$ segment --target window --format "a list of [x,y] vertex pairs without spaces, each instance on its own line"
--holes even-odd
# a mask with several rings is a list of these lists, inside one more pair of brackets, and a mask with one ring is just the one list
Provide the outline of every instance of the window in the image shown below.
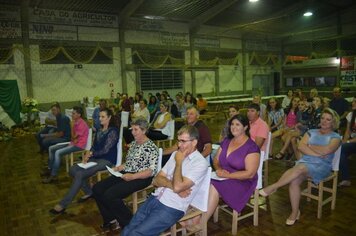
[[[113,53],[111,47],[107,47],[103,48],[105,50],[105,54],[100,50],[98,50],[95,56],[91,59],[92,56],[96,47],[94,46],[63,46],[67,54],[66,56],[61,50],[56,55],[56,49],[61,45],[39,45],[40,54],[40,58],[41,64],[77,64],[73,61],[80,63],[88,62],[90,64],[113,64]],[[69,59],[67,55],[70,57],[75,61]]]
[[172,69],[157,69],[153,70],[147,69],[141,69],[139,74],[139,78],[141,85],[141,90],[154,90],[177,89],[182,89],[183,87],[183,72],[182,70]]

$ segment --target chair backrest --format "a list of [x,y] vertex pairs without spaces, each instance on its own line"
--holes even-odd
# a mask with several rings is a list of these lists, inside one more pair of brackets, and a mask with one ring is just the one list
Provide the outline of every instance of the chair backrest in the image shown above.
[[339,171],[339,164],[340,160],[341,150],[342,145],[340,145],[338,149],[336,151],[334,155],[334,157],[332,163],[332,170],[335,171]]
[[71,122],[72,118],[72,113],[73,109],[65,109],[65,114],[70,120]]
[[49,116],[48,112],[44,112],[40,111],[39,114],[40,124],[42,125],[46,124],[45,123],[46,118],[49,118]]
[[122,164],[122,138],[119,138],[117,145],[117,155],[116,166],[118,166]]
[[158,161],[157,173],[161,170],[162,166],[163,151],[163,149],[161,148],[159,148],[159,152]]
[[86,107],[86,113],[87,119],[92,119],[93,114],[95,109],[95,107]]
[[204,212],[206,212],[208,209],[208,201],[210,184],[211,174],[211,167],[208,167],[206,174],[197,192],[193,198],[191,203],[190,205]]
[[264,151],[261,151],[260,156],[259,167],[257,173],[258,177],[258,181],[256,187],[256,189],[260,189],[263,188],[263,178],[262,174],[263,175],[262,171],[263,169],[263,165],[265,153]]
[[175,120],[173,119],[167,122],[169,123],[167,124],[169,129],[170,136],[168,136],[169,141],[170,140],[173,140],[174,139],[175,131]]
[[86,145],[85,150],[90,150],[92,145],[92,128],[89,128],[88,134],[87,141]]
[[267,160],[269,157],[270,147],[271,139],[272,135],[270,131],[268,134],[268,136],[266,142],[267,142],[266,145],[266,149],[264,153],[263,160]]
[[121,114],[121,118],[122,126],[124,127],[128,127],[129,125],[129,116],[130,112],[124,111],[122,111]]

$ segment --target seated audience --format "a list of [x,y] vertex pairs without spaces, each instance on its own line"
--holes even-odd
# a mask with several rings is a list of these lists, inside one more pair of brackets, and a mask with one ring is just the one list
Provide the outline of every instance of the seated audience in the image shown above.
[[314,97],[317,97],[318,95],[318,90],[316,88],[312,88],[310,91],[309,96],[307,99],[307,101],[311,104],[313,101]]
[[267,123],[260,118],[260,107],[259,105],[255,103],[251,103],[248,107],[247,116],[249,120],[250,124],[250,137],[257,145],[261,150],[265,151],[266,149],[267,142],[266,141],[268,137],[269,129]]
[[49,133],[39,132],[36,137],[39,145],[40,147],[40,152],[43,153],[44,151],[48,151],[49,147],[58,143],[65,142],[69,142],[71,137],[70,119],[65,115],[61,113],[61,109],[59,104],[55,102],[51,107],[52,114],[56,117],[56,123],[57,127],[55,131],[56,132]]
[[88,182],[88,179],[99,171],[106,170],[106,166],[111,166],[116,165],[117,157],[117,145],[119,138],[119,131],[114,122],[112,111],[106,108],[100,111],[100,120],[102,128],[96,132],[94,142],[91,150],[85,153],[82,161],[84,164],[89,163],[97,163],[93,166],[86,169],[74,164],[70,169],[69,173],[74,179],[72,184],[69,190],[62,200],[49,212],[53,214],[60,214],[64,212],[66,208],[72,201],[81,188],[85,195],[78,200],[78,202],[82,202],[90,198],[92,194],[92,190]]
[[321,120],[320,129],[309,130],[303,137],[299,144],[298,149],[300,152],[301,158],[294,167],[286,171],[277,182],[264,188],[265,189],[260,190],[260,195],[265,197],[270,195],[283,186],[289,184],[289,193],[292,211],[286,221],[286,225],[292,225],[300,218],[300,210],[299,208],[301,192],[300,186],[302,182],[308,178],[311,178],[314,183],[317,184],[325,178],[329,176],[332,170],[332,162],[335,152],[340,145],[341,137],[335,132],[333,130],[338,129],[339,123],[339,117],[336,112],[328,108],[323,110]]
[[168,122],[172,120],[172,116],[169,112],[169,104],[166,100],[165,102],[160,102],[160,114],[158,114],[152,122],[152,124],[148,132],[147,136],[152,140],[162,140],[166,139],[171,135],[170,130],[168,124]]
[[229,108],[228,113],[229,117],[225,124],[225,125],[222,131],[221,132],[219,139],[220,142],[224,140],[227,136],[230,128],[229,123],[230,119],[234,116],[240,113],[237,111],[239,110],[237,106],[233,105],[230,105]]
[[135,110],[131,116],[132,121],[134,121],[140,118],[142,118],[148,121],[149,123],[150,115],[149,110],[147,108],[147,101],[145,99],[141,99],[139,102],[139,107]]
[[150,115],[150,121],[153,120],[154,117],[159,108],[159,102],[157,102],[157,100],[155,96],[151,96],[149,100],[148,106],[147,107],[149,111]]
[[[228,206],[240,213],[248,202],[256,187],[258,178],[257,173],[260,158],[260,150],[254,141],[249,138],[249,121],[246,116],[238,114],[232,117],[229,121],[229,130],[227,138],[224,139],[214,159],[214,166],[217,177],[226,178],[226,180],[219,181],[212,179],[209,192],[209,196],[207,218],[210,218],[218,205],[220,196]],[[181,224],[189,229],[190,225],[194,225],[199,223],[200,219],[197,217],[189,221],[183,222]],[[234,192],[230,190],[234,188]]]
[[347,116],[346,115],[347,123],[347,127],[344,134],[343,138],[342,149],[341,147],[340,165],[341,181],[339,184],[340,188],[342,186],[351,186],[351,180],[349,172],[349,159],[348,159],[350,155],[356,154],[356,95],[353,99],[352,104],[352,112],[349,112]]
[[134,192],[143,189],[151,184],[153,176],[157,173],[158,155],[159,155],[157,146],[146,136],[149,124],[144,118],[139,118],[131,122],[132,133],[134,137],[134,141],[131,144],[127,154],[125,163],[113,168],[115,171],[119,171],[123,174],[121,177],[111,176],[94,185],[93,190],[93,196],[96,201],[104,222],[101,227],[104,229],[110,229],[118,222],[121,228],[124,228],[130,221],[132,217],[132,214],[128,207],[124,203],[123,199],[127,197]]
[[348,101],[344,98],[343,97],[341,92],[341,88],[337,87],[336,86],[333,90],[333,97],[331,101],[330,102],[330,108],[336,111],[340,117],[340,125],[341,127],[345,127],[347,123],[346,118],[347,115],[349,111],[349,105]]
[[[42,134],[47,134],[56,132],[57,130],[56,116],[52,113],[52,109],[51,109],[47,112],[47,116],[45,120],[45,127],[44,127],[38,132],[37,132],[35,136],[38,143],[40,143],[40,139],[41,141],[43,136]],[[39,153],[44,154],[42,153],[46,150],[41,150],[41,148],[40,147]]]
[[157,187],[156,191],[152,194],[138,210],[128,225],[121,231],[121,236],[135,236],[142,235],[149,236],[158,235],[163,232],[174,224],[182,217],[183,217],[194,197],[199,190],[207,171],[208,165],[203,156],[197,150],[197,146],[199,135],[197,128],[187,125],[181,128],[178,132],[178,147],[167,163],[153,180],[153,184]]
[[270,152],[269,156],[271,157],[273,152],[273,133],[274,133],[284,128],[284,112],[282,108],[280,107],[279,102],[274,98],[270,98],[266,110],[267,122],[269,129],[272,134],[270,145]]
[[307,124],[310,123],[312,115],[311,112],[308,107],[309,105],[307,101],[305,100],[300,100],[298,106],[297,119],[297,123],[294,127],[294,129],[289,129],[289,130],[285,132],[283,139],[284,143],[282,148],[279,152],[275,157],[277,159],[283,159],[287,151],[287,149],[291,147],[291,145],[292,139],[297,138],[304,135],[308,128]]
[[73,152],[82,151],[85,147],[87,143],[89,129],[87,124],[82,118],[83,113],[83,109],[74,105],[72,113],[71,132],[71,142],[68,144],[59,144],[50,146],[49,148],[48,169],[47,167],[43,176],[49,176],[43,180],[42,183],[51,183],[57,181],[57,177],[61,162],[61,158],[65,155],[69,154]]

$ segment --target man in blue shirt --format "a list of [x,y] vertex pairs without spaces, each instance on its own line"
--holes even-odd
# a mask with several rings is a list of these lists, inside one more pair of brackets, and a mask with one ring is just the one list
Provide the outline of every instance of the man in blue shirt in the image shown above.
[[330,102],[330,108],[336,111],[340,117],[340,126],[345,127],[347,122],[346,121],[346,117],[348,113],[349,109],[349,104],[347,100],[341,96],[341,90],[339,87],[335,87],[333,90],[333,98]]

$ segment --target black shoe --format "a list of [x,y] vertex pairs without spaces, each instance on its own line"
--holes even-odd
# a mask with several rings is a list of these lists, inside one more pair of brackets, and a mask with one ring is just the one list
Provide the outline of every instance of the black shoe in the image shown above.
[[58,178],[55,176],[49,176],[49,177],[42,180],[42,183],[45,184],[51,184],[58,183]]
[[120,228],[119,224],[115,221],[113,222],[108,222],[101,225],[100,224],[100,228],[104,231],[107,231],[116,230]]
[[47,168],[43,170],[40,174],[41,177],[49,177],[51,173],[51,170]]
[[86,195],[84,196],[83,196],[77,200],[77,203],[82,203],[86,201],[91,198],[92,198],[92,195]]
[[58,211],[53,208],[54,209],[50,209],[49,212],[50,214],[55,215],[63,214],[64,213],[66,209],[64,207],[62,210]]

